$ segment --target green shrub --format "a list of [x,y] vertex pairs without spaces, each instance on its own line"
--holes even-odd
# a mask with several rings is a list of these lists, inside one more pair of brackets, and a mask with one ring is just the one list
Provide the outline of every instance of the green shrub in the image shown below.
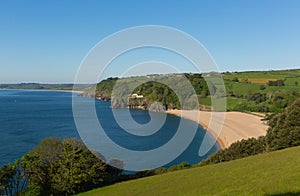
[[300,123],[299,119],[300,115],[300,100],[297,100],[287,108],[285,112],[281,114],[274,117],[270,122],[270,128],[268,129],[266,138],[267,138],[268,149],[271,150],[276,150],[294,146],[296,146],[300,145]]

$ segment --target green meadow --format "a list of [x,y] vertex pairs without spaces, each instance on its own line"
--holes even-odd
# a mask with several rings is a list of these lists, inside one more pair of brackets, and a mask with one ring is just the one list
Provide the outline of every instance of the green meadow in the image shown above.
[[177,171],[155,176],[124,182],[79,194],[79,196],[114,195],[300,195],[300,146],[287,149],[249,157],[237,160],[217,164]]
[[[296,99],[300,97],[299,91],[300,79],[300,70],[297,69],[293,70],[259,71],[237,72],[226,72],[222,74],[226,90],[227,98],[227,111],[241,111],[245,112],[249,111],[258,112],[282,112],[284,109],[286,107]],[[282,84],[277,84],[276,85],[276,81],[282,81]],[[203,104],[205,104],[205,100],[200,100]],[[270,81],[275,83],[275,84],[270,84]]]

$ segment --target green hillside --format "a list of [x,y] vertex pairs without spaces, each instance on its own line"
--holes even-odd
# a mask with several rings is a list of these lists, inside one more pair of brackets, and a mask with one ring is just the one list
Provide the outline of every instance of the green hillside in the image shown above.
[[224,163],[189,169],[179,171],[125,182],[83,193],[79,196],[114,195],[300,195],[300,146],[279,151],[259,155]]
[[300,78],[300,70],[294,69],[296,70],[282,70],[260,71],[238,72],[227,72],[222,74],[224,81],[226,89],[228,103],[227,108],[228,110],[243,111],[274,112],[280,112],[291,103],[300,96],[299,92]]
[[[226,72],[221,74],[224,80],[227,102],[227,111],[258,112],[281,112],[291,103],[300,97],[299,89],[300,81],[300,70],[293,70],[260,71],[238,72]],[[104,100],[110,100],[113,89],[122,92],[120,97],[125,96],[114,106],[127,106],[127,98],[131,93],[135,93],[143,95],[144,99],[131,99],[129,105],[141,106],[147,109],[150,104],[154,102],[161,102],[165,107],[165,109],[180,108],[180,104],[174,92],[164,84],[174,84],[180,89],[185,89],[182,77],[178,77],[179,75],[170,74],[168,75],[162,75],[144,76],[124,78],[120,79],[116,78],[109,78],[98,83],[96,88],[96,92],[92,92],[86,91],[86,94],[97,96]],[[214,98],[216,103],[224,97],[225,93],[220,85],[214,83],[213,85],[207,85],[214,77],[213,73],[207,74],[202,74],[185,73],[184,75],[190,82],[197,94],[200,106],[211,106],[211,98]],[[122,81],[122,85],[115,88],[116,80]],[[137,82],[145,82],[138,87],[133,88]],[[190,94],[187,90],[186,95]],[[150,77],[152,81],[148,81]]]
[[[18,84],[0,84],[0,89],[19,89],[36,90],[73,90],[73,84],[50,84],[32,83],[20,83]],[[86,84],[77,84],[76,87],[77,89],[75,90],[82,90],[88,87],[90,85]]]

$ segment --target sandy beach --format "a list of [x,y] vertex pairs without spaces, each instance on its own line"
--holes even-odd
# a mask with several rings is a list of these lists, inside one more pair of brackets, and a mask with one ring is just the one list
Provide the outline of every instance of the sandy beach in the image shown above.
[[168,110],[167,113],[179,116],[188,119],[192,120],[199,123],[202,126],[213,136],[214,136],[218,143],[221,148],[224,149],[228,147],[233,143],[240,140],[254,137],[255,138],[266,135],[266,131],[268,127],[261,121],[262,117],[250,114],[239,112],[214,112],[196,111],[174,110]]

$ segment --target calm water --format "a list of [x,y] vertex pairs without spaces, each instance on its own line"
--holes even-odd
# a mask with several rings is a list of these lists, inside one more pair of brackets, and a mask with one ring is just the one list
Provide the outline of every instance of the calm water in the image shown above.
[[[73,119],[72,108],[72,93],[64,92],[41,91],[5,90],[0,90],[0,166],[6,163],[11,162],[19,158],[34,147],[44,138],[52,136],[56,136],[61,138],[72,137],[80,138]],[[104,129],[109,137],[118,144],[129,149],[142,150],[148,150],[159,147],[171,139],[174,136],[181,118],[172,115],[168,115],[165,123],[159,131],[148,137],[134,136],[123,130],[115,121],[108,102],[97,101],[95,103],[99,120]],[[198,126],[198,130],[196,135],[187,149],[178,157],[167,165],[168,166],[186,161],[192,164],[198,163],[212,153],[219,149],[217,144],[213,147],[205,157],[199,157],[198,153],[201,142],[205,132],[202,127]],[[141,110],[131,110],[131,114],[137,123],[147,123],[150,119],[148,112]],[[83,102],[90,98],[81,97]],[[122,112],[122,110],[117,110],[117,112]]]

